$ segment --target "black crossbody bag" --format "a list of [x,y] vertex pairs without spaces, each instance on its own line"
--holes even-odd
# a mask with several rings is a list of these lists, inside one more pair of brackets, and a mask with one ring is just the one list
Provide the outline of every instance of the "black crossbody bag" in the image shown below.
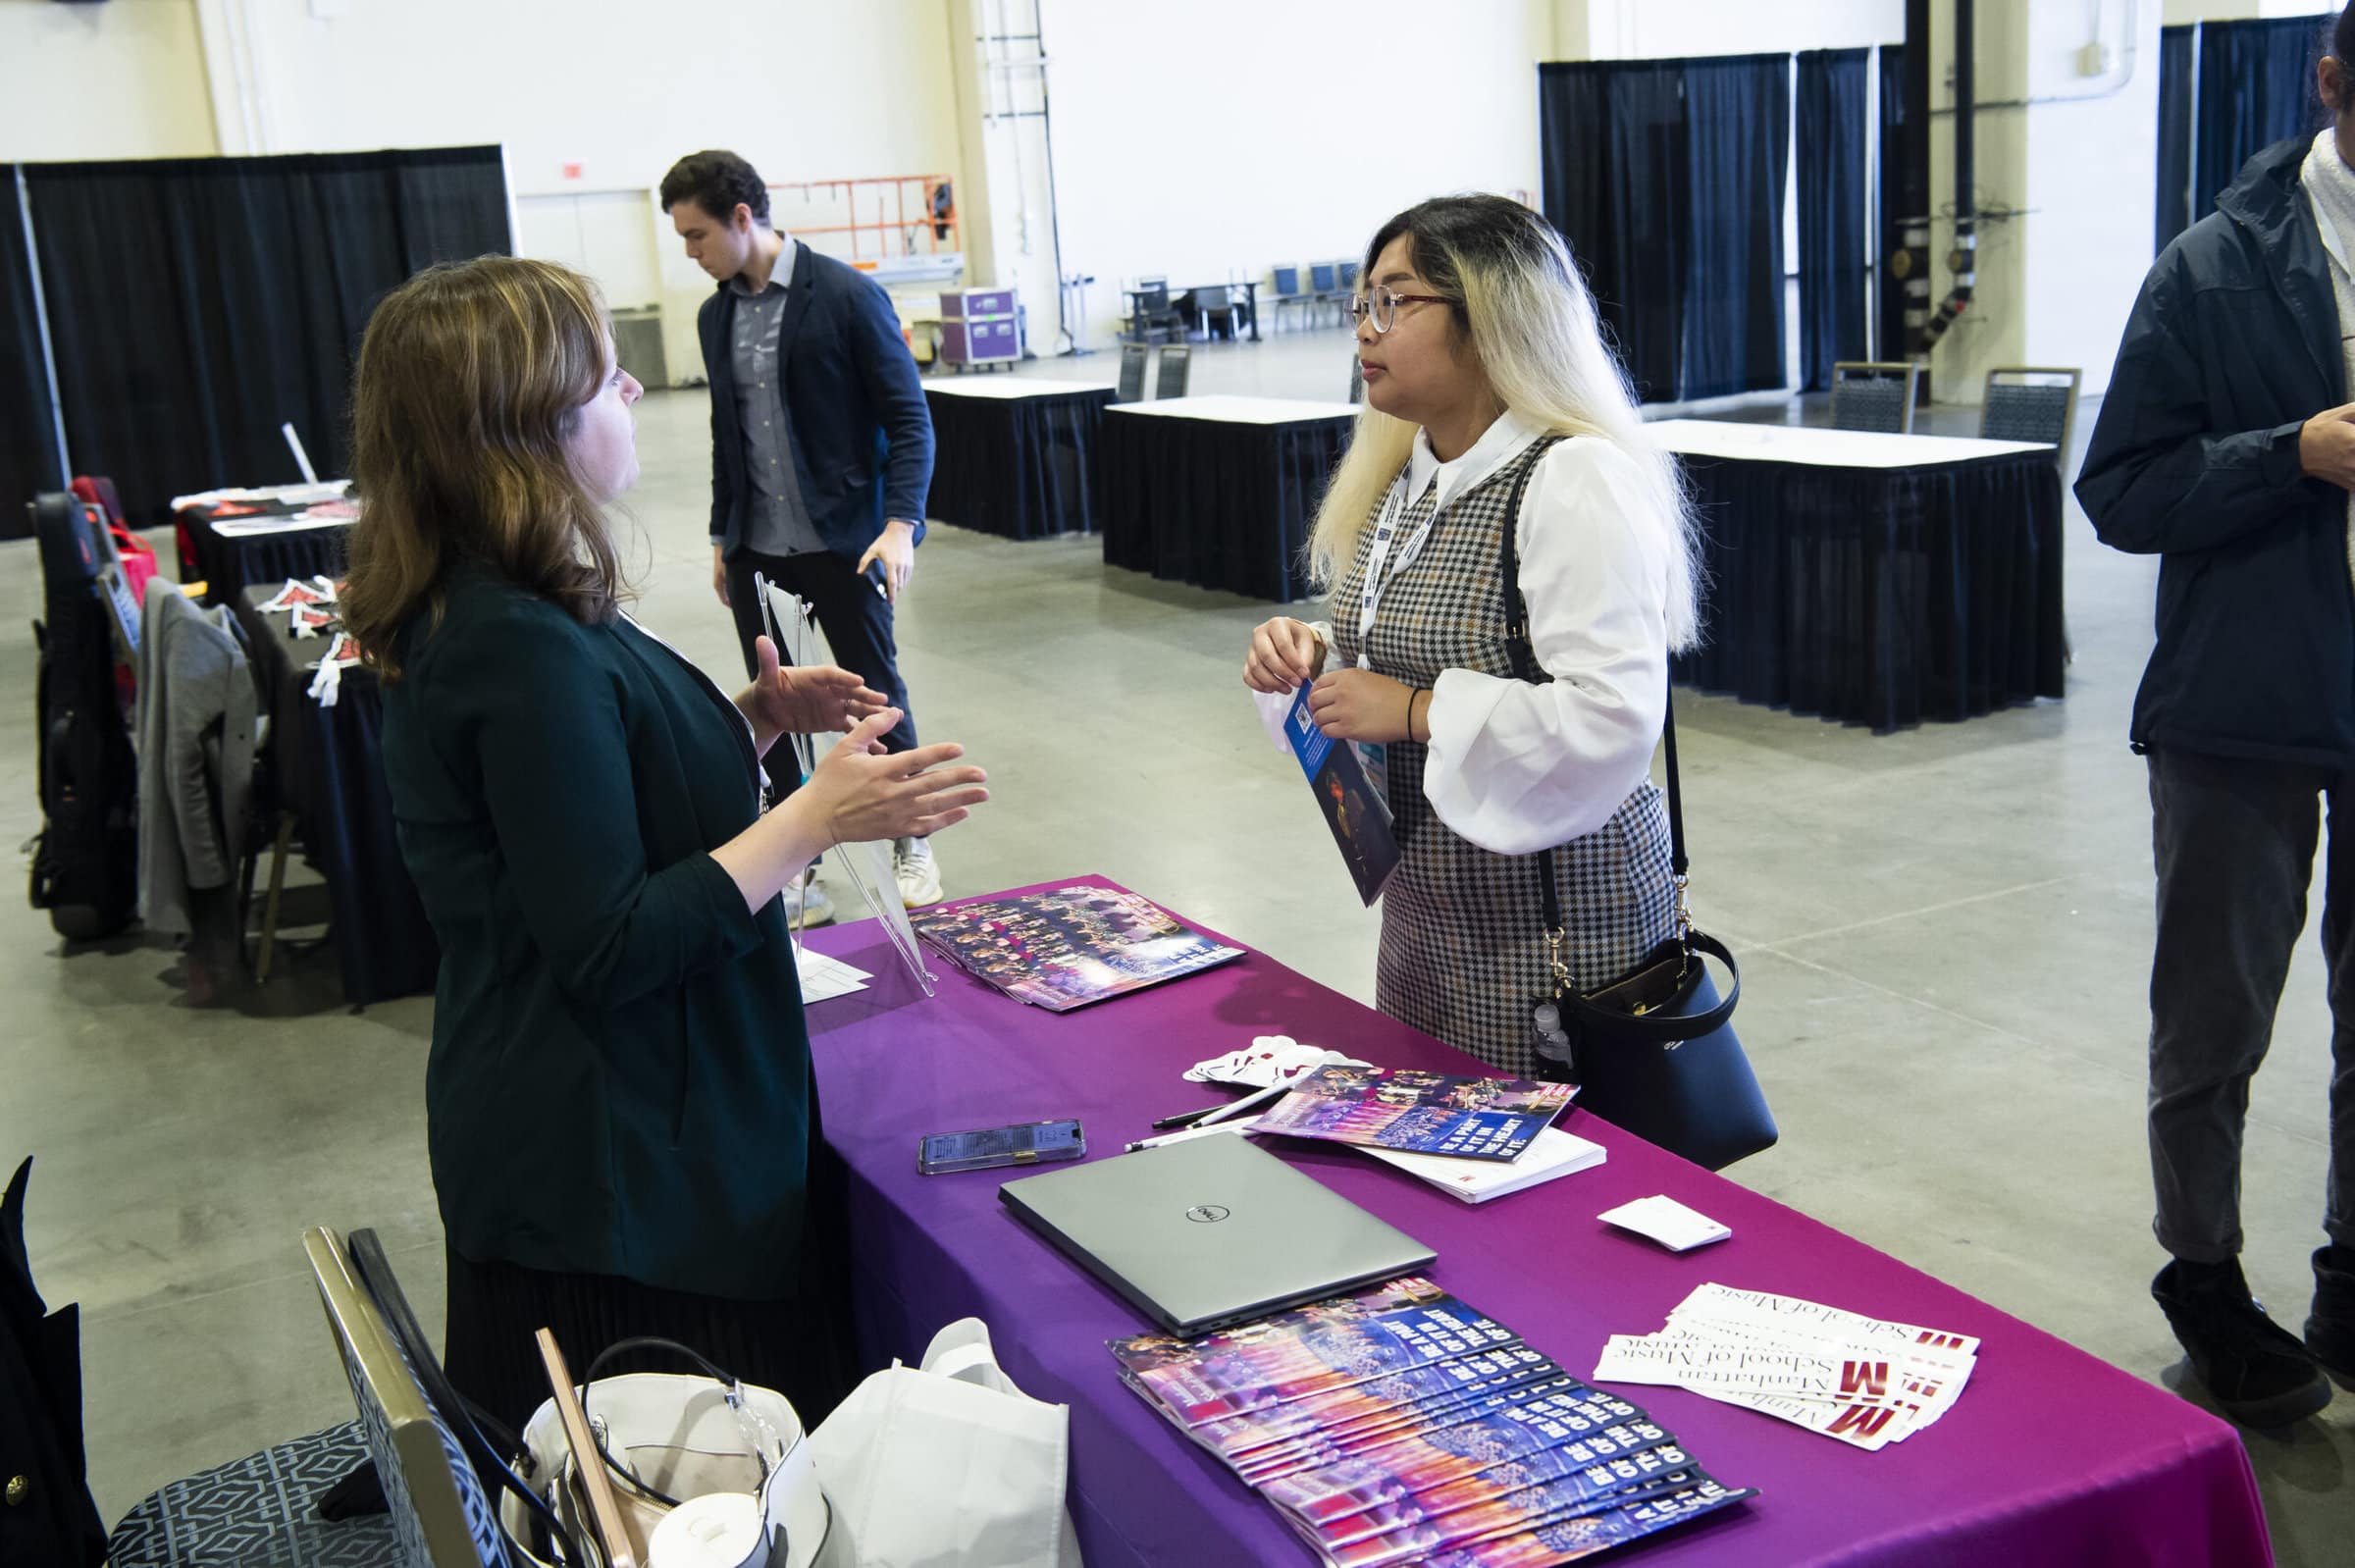
[[[1779,1131],[1730,1019],[1740,996],[1740,968],[1725,944],[1694,927],[1687,904],[1688,867],[1671,692],[1663,731],[1666,788],[1676,898],[1676,931],[1624,975],[1583,990],[1566,967],[1566,933],[1551,851],[1541,853],[1543,912],[1555,993],[1532,1006],[1541,1075],[1579,1083],[1578,1106],[1707,1169],[1717,1170],[1775,1144]],[[1516,678],[1541,686],[1553,680],[1536,660],[1518,578],[1517,524],[1532,463],[1517,482],[1499,533],[1508,653]],[[1703,958],[1715,957],[1729,972],[1730,990],[1720,997]]]

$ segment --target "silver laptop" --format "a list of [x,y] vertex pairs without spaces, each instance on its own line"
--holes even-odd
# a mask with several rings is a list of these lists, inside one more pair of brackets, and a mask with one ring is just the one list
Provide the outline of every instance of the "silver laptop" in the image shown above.
[[1005,1183],[999,1195],[1019,1217],[1173,1333],[1194,1336],[1426,1268],[1435,1260],[1435,1252],[1237,1134],[1197,1138]]

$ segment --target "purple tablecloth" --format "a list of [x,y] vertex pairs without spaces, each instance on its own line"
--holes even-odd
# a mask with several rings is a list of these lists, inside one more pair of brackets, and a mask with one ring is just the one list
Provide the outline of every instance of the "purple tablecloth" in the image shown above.
[[[1637,1549],[1646,1565],[1883,1564],[1905,1568],[2271,1563],[2258,1490],[2235,1433],[2216,1418],[1842,1233],[1572,1110],[1561,1124],[1609,1148],[1604,1166],[1474,1209],[1358,1153],[1277,1139],[1264,1145],[1439,1251],[1436,1280],[1584,1378],[1609,1333],[1653,1332],[1692,1287],[1708,1281],[1798,1295],[1880,1317],[1979,1335],[1984,1341],[1970,1385],[1943,1421],[1876,1454],[1672,1387],[1627,1387],[1721,1481],[1761,1490],[1749,1504]],[[1221,1092],[1180,1081],[1183,1068],[1271,1031],[1340,1048],[1384,1066],[1479,1071],[1467,1058],[1256,953],[1212,971],[1059,1017],[1009,1000],[927,953],[939,994],[925,1000],[872,920],[811,934],[811,946],[874,973],[869,990],[810,1008],[827,1137],[849,1164],[859,1298],[870,1353],[916,1359],[936,1328],[965,1315],[985,1320],[1007,1371],[1027,1393],[1072,1407],[1071,1504],[1089,1565],[1314,1562],[1276,1513],[1122,1385],[1103,1341],[1147,1328],[1137,1313],[1020,1226],[997,1200],[1002,1171],[921,1177],[915,1159],[921,1134],[1076,1115],[1098,1159],[1116,1155],[1155,1118],[1218,1101]],[[1595,1214],[1662,1191],[1732,1227],[1732,1240],[1680,1256],[1597,1224]]]

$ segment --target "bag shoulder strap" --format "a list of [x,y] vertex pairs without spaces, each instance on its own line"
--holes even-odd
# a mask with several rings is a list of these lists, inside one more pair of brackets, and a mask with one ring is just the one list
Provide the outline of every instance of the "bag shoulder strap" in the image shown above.
[[[1546,450],[1565,438],[1551,435],[1539,440],[1517,477],[1500,531],[1500,574],[1505,610],[1507,654],[1517,678],[1540,686],[1553,679],[1538,662],[1529,631],[1527,606],[1519,584],[1518,525],[1528,481]],[[1664,691],[1665,706],[1663,733],[1667,806],[1670,826],[1672,874],[1681,882],[1690,869],[1683,822],[1673,711],[1672,685]],[[1563,922],[1551,852],[1541,852],[1544,912],[1548,932],[1562,930]]]

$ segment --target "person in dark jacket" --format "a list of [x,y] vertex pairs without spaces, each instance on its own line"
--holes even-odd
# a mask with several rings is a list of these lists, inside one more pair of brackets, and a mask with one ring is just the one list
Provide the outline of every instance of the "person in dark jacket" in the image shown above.
[[[748,1380],[780,1389],[814,1423],[846,1386],[838,1228],[820,1189],[820,1122],[782,888],[826,845],[944,828],[986,796],[954,744],[889,754],[880,739],[901,716],[845,669],[783,669],[763,638],[755,682],[732,698],[627,615],[604,509],[634,481],[633,380],[615,364],[608,323],[588,282],[550,262],[487,257],[425,270],[387,297],[368,323],[355,371],[353,475],[365,503],[353,531],[343,618],[386,684],[383,755],[399,845],[443,952],[426,1077],[429,1152],[448,1248],[447,1370],[455,1387],[518,1427],[546,1393],[531,1333],[550,1326],[577,1368],[621,1337],[652,1333],[683,1341]],[[781,732],[849,731],[774,809],[763,811],[761,758]]]
[[[2209,215],[2173,241],[2153,265],[2129,320],[2075,492],[2103,541],[2120,549],[2161,555],[2154,649],[2132,710],[2130,742],[2148,759],[2157,877],[2157,939],[2151,985],[2148,1127],[2157,1198],[2156,1236],[2171,1258],[2151,1287],[2199,1378],[2225,1412],[2252,1426],[2281,1426],[2325,1407],[2332,1378],[2355,1380],[2355,828],[2341,857],[2340,814],[2355,813],[2355,543],[2350,531],[2355,446],[2346,346],[2355,331],[2355,24],[2343,14],[2318,78],[2335,123],[2317,137],[2286,140],[2255,155]],[[2302,1340],[2274,1324],[2254,1300],[2240,1267],[2240,1158],[2250,1080],[2266,1055],[2290,958],[2302,928],[2324,800],[2331,813],[2323,935],[2334,1020],[2325,1245],[2313,1255],[2317,1289]]]
[[[712,408],[712,504],[709,527],[715,594],[732,612],[750,672],[762,615],[752,586],[756,572],[811,602],[833,653],[904,714],[884,743],[894,751],[914,748],[917,737],[897,661],[894,612],[914,571],[933,463],[934,442],[925,395],[890,297],[871,278],[771,228],[767,186],[747,160],[714,149],[681,158],[660,183],[659,198],[692,259],[718,283],[697,319]],[[912,908],[937,902],[943,893],[930,848],[919,836],[894,844],[894,870],[904,902]],[[827,917],[823,898],[813,887],[797,913],[809,924]]]

